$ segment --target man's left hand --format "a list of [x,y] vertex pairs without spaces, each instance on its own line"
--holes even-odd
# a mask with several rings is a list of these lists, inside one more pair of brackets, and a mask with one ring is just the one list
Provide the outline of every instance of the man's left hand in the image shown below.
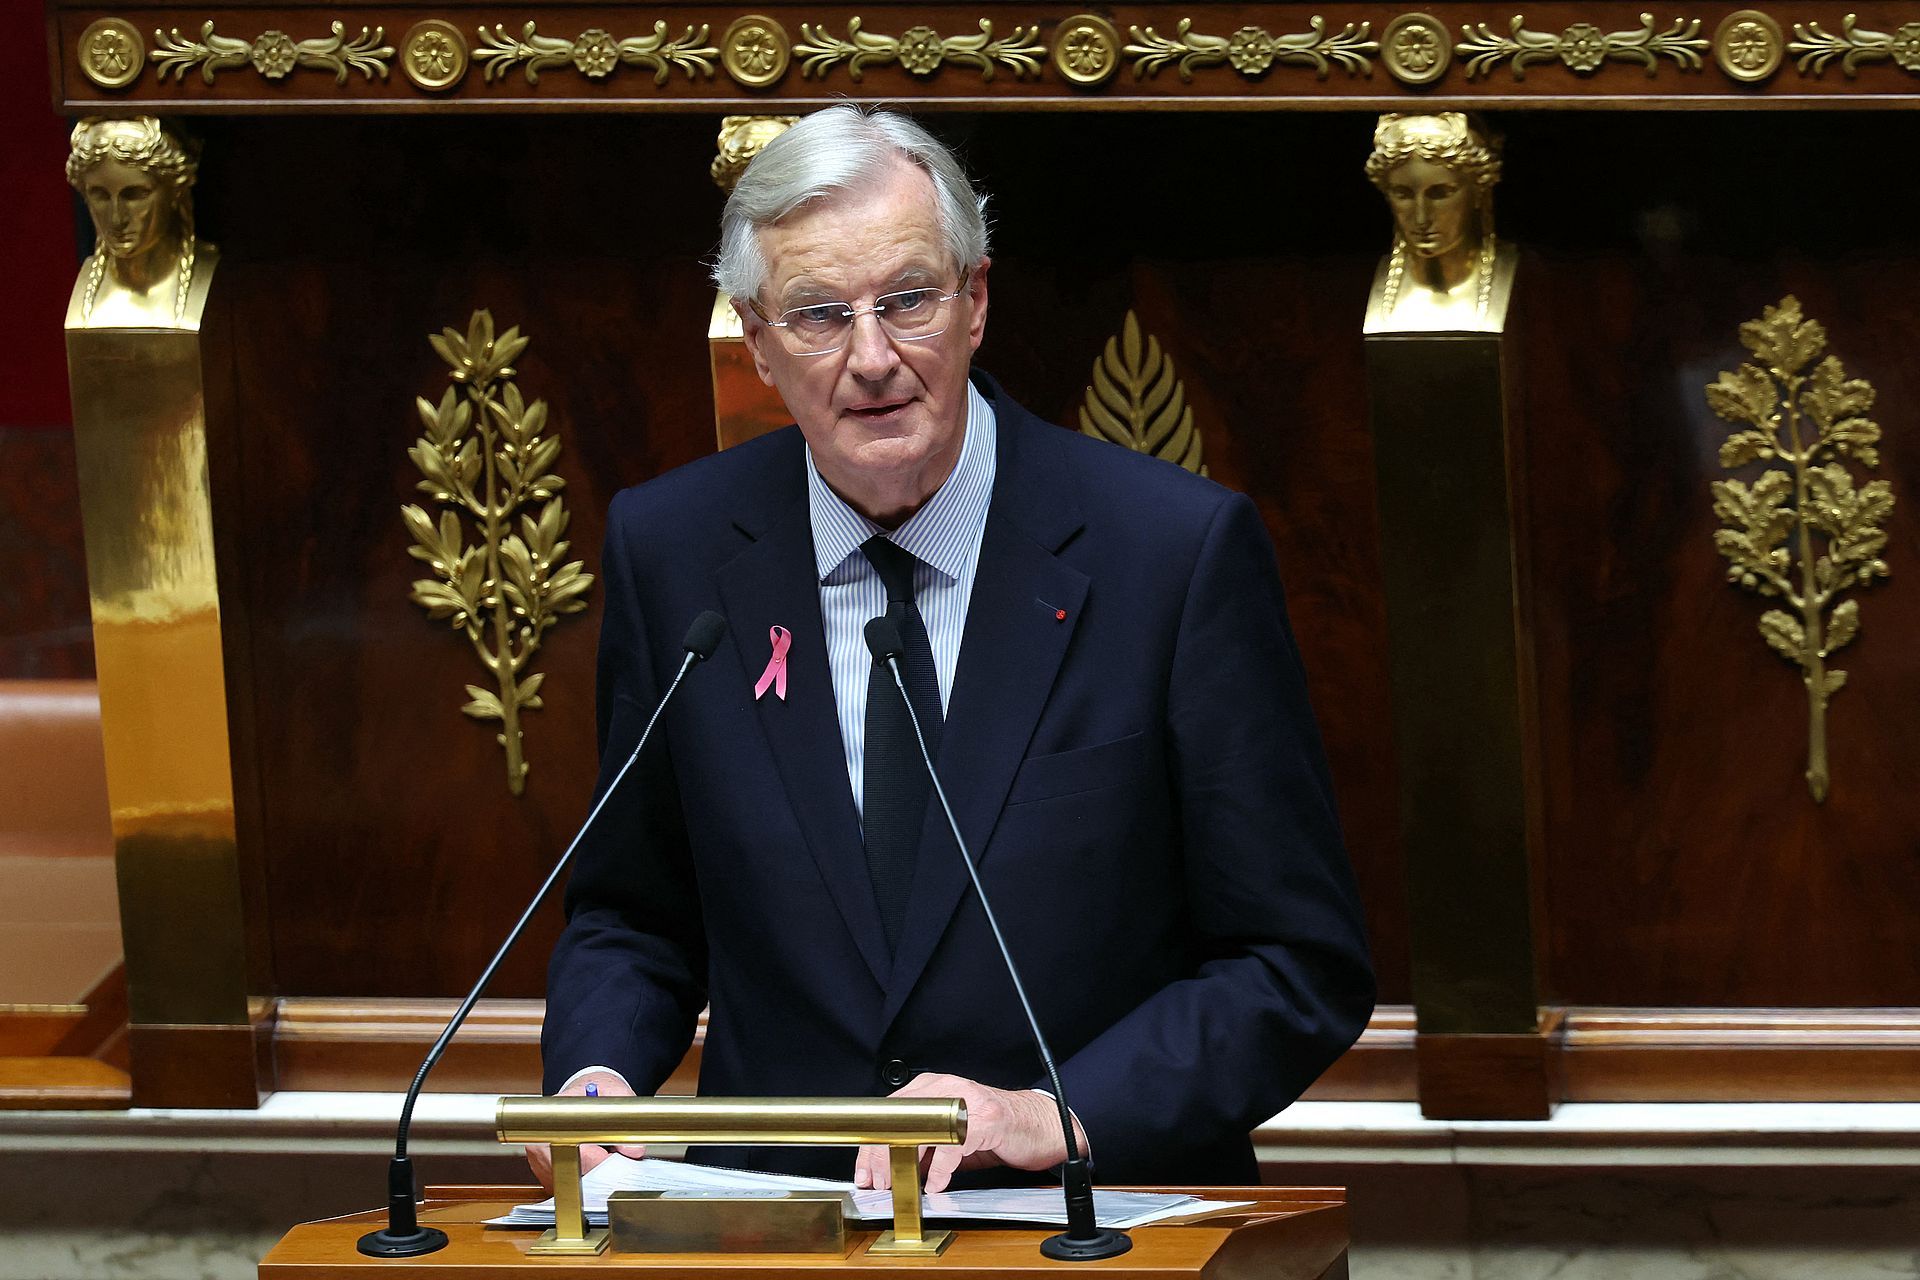
[[[966,1103],[967,1134],[963,1144],[923,1147],[920,1154],[925,1166],[924,1190],[930,1193],[946,1190],[955,1171],[1001,1165],[1024,1170],[1044,1170],[1063,1163],[1067,1156],[1057,1105],[1050,1097],[1032,1090],[1004,1091],[958,1076],[923,1073],[895,1092],[891,1097],[958,1098]],[[855,1162],[854,1185],[860,1188],[890,1188],[891,1180],[888,1147],[863,1145]],[[1085,1135],[1075,1117],[1075,1140],[1084,1156],[1087,1151]]]

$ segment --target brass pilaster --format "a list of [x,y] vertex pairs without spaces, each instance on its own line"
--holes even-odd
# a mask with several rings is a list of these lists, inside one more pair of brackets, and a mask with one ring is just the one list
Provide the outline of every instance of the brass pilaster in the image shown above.
[[194,165],[191,149],[150,119],[84,122],[76,130],[69,176],[93,212],[100,247],[76,281],[66,335],[103,732],[130,1005],[133,1100],[136,1105],[253,1106],[258,1098],[249,1005],[248,950],[234,812],[234,793],[208,451],[203,321],[218,254],[193,237],[190,196]]

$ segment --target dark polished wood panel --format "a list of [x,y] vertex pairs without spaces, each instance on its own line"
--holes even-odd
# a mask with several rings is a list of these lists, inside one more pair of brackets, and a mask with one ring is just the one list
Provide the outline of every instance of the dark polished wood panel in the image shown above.
[[[276,984],[280,993],[321,996],[447,996],[465,987],[585,811],[592,768],[591,664],[598,608],[558,627],[541,656],[547,706],[527,719],[528,795],[511,801],[494,735],[456,710],[480,670],[466,643],[405,599],[415,568],[397,510],[412,494],[413,396],[439,394],[445,373],[423,336],[483,305],[532,336],[519,385],[552,404],[576,550],[597,570],[604,505],[615,490],[712,448],[703,330],[711,295],[703,273],[721,197],[705,180],[713,122],[585,119],[556,121],[226,122],[206,129],[208,154],[236,167],[201,179],[201,225],[226,251],[221,271],[237,327],[257,337],[236,355],[237,398],[256,417],[238,433],[245,566]],[[1386,999],[1405,999],[1404,920],[1393,818],[1368,446],[1362,417],[1353,412],[1360,308],[1375,246],[1339,224],[1343,212],[1288,200],[1277,180],[1228,203],[1185,189],[1115,192],[1105,182],[1057,183],[1057,154],[1183,148],[1200,172],[1229,173],[1256,142],[1357,172],[1366,122],[1243,121],[1195,138],[1176,118],[1017,121],[991,117],[946,123],[997,197],[996,311],[981,362],[1038,411],[1071,421],[1096,357],[1131,305],[1164,341],[1188,386],[1216,478],[1254,494],[1273,528],[1380,954]],[[558,913],[550,909],[500,976],[497,994],[536,996]],[[1287,242],[1346,241],[1304,265],[1271,258]],[[1350,299],[1328,316],[1320,295]]]
[[[1911,781],[1920,746],[1920,577],[1920,367],[1911,356],[1920,304],[1907,284],[1916,268],[1910,222],[1893,203],[1857,196],[1842,175],[1864,172],[1904,134],[1900,121],[1867,117],[1783,120],[1760,141],[1740,117],[1644,117],[1515,120],[1508,155],[1505,226],[1526,246],[1525,402],[1542,723],[1551,995],[1572,1005],[1911,1005],[1919,1003],[1920,804]],[[1765,647],[1755,626],[1768,603],[1725,582],[1709,492],[1728,427],[1709,413],[1702,389],[1744,357],[1736,329],[1791,291],[1826,328],[1850,375],[1872,381],[1885,438],[1879,470],[1898,495],[1886,554],[1892,580],[1860,594],[1862,634],[1835,659],[1851,678],[1829,707],[1832,796],[1815,804],[1804,780],[1808,711],[1798,671]],[[1773,197],[1751,180],[1760,157],[1807,157],[1792,197]],[[1600,154],[1635,157],[1631,172],[1594,163]]]

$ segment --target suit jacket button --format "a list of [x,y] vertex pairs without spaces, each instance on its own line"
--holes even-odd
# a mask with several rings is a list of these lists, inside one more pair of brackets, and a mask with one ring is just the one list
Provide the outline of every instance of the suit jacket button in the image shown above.
[[896,1089],[906,1084],[910,1078],[911,1074],[903,1061],[898,1059],[891,1059],[882,1068],[882,1080],[888,1087]]

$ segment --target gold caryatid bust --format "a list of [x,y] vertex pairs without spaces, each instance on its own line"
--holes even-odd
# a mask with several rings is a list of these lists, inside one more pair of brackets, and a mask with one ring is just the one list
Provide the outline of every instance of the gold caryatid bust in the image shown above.
[[1495,142],[1465,113],[1443,112],[1428,114],[1391,113],[1380,116],[1365,173],[1387,198],[1395,223],[1393,248],[1377,273],[1366,319],[1366,332],[1441,331],[1499,332],[1503,327],[1516,255],[1496,243],[1492,195],[1502,167]]
[[195,329],[217,252],[195,238],[191,191],[198,168],[198,148],[151,117],[111,119],[95,117],[82,120],[73,130],[67,180],[84,199],[96,233],[96,250],[83,266],[69,308],[67,328]]

